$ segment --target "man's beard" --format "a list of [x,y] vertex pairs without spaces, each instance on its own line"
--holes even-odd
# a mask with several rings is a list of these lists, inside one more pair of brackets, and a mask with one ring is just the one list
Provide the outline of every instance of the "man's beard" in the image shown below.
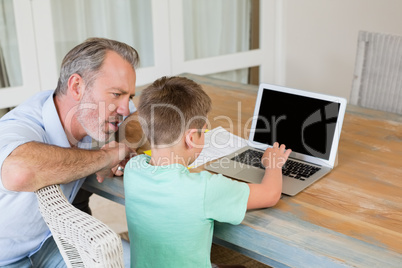
[[86,91],[79,105],[77,119],[78,121],[90,137],[100,142],[104,142],[108,140],[110,136],[115,131],[111,130],[107,132],[105,131],[107,123],[106,120],[102,121],[99,113],[99,105],[101,104],[96,104],[91,91]]

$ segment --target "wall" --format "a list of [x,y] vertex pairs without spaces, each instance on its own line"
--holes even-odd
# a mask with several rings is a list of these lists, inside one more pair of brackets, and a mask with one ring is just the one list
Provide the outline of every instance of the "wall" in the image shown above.
[[352,82],[355,57],[357,46],[357,37],[359,29],[376,32],[383,32],[402,35],[402,1],[398,0],[283,0],[284,58],[284,73],[286,86],[320,92],[349,98]]

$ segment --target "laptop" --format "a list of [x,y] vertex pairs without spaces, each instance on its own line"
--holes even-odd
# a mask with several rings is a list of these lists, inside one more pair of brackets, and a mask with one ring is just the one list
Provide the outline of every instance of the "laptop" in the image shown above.
[[294,196],[330,172],[334,167],[337,161],[337,150],[347,102],[345,98],[338,97],[291,88],[263,83],[259,87],[247,145],[231,154],[208,164],[205,168],[210,171],[218,173],[243,181],[253,183],[259,183],[266,172],[260,162],[261,157],[266,148],[272,147],[275,141],[293,150],[282,170],[283,176],[283,186],[282,193],[290,196]]

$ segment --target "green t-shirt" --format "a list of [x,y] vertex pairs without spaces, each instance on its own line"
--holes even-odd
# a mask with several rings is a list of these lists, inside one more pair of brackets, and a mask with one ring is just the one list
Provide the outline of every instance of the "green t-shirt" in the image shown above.
[[127,218],[131,251],[131,267],[141,268],[146,267],[211,267],[210,256],[214,224],[214,220],[234,224],[240,224],[245,215],[249,193],[249,188],[247,184],[229,179],[221,175],[214,175],[205,171],[198,173],[190,173],[187,168],[179,164],[163,166],[152,166],[148,164],[149,156],[141,155],[130,160],[125,167],[124,181],[126,214]]

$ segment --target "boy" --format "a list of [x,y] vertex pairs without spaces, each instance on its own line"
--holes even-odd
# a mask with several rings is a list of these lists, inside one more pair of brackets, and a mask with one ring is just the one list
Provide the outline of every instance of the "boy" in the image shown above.
[[[208,114],[211,108],[211,100],[198,84],[186,78],[180,77],[163,77],[142,91],[138,109],[141,125],[151,145],[152,156],[140,155],[131,159],[126,165],[124,179],[126,210],[131,248],[131,259],[132,267],[211,267],[210,254],[213,232],[214,220],[235,224],[240,224],[244,218],[246,210],[274,206],[280,198],[282,187],[282,177],[281,168],[292,150],[285,150],[285,146],[276,143],[264,153],[262,164],[267,168],[261,184],[248,184],[227,178],[219,174],[214,175],[206,171],[199,173],[190,173],[187,167],[195,160],[202,150],[204,143],[204,135]],[[277,166],[266,166],[274,162]]]

